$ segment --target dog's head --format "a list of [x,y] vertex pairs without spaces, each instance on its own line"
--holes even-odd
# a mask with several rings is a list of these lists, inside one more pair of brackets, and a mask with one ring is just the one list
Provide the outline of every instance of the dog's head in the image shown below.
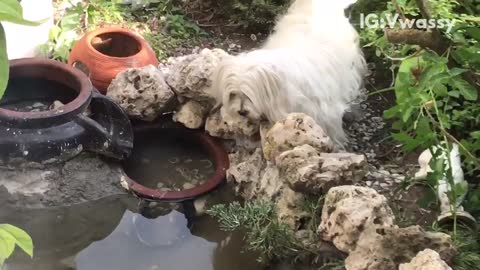
[[271,104],[276,102],[279,90],[279,79],[276,73],[266,65],[253,61],[246,57],[238,56],[240,57],[231,57],[221,62],[214,74],[214,79],[213,89],[217,102],[217,107],[222,106],[221,111],[223,116],[232,120],[237,119],[246,118],[255,123],[271,120],[275,119],[276,110],[280,111],[283,109]]

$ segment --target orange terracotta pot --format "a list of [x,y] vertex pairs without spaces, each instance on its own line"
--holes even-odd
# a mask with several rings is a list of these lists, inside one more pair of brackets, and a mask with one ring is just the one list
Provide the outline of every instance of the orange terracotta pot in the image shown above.
[[101,28],[86,34],[74,45],[69,58],[68,64],[79,68],[88,73],[93,84],[101,93],[106,94],[107,89],[113,79],[121,72],[128,68],[134,68],[143,67],[151,64],[157,66],[159,63],[155,53],[147,42],[139,35],[127,29],[119,27],[108,27],[106,28]]

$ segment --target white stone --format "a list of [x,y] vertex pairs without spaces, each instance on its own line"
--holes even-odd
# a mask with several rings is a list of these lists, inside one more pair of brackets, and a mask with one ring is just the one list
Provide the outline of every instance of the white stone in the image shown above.
[[286,119],[278,122],[262,136],[262,143],[264,155],[267,160],[274,162],[277,156],[286,151],[302,145],[307,144],[317,149],[320,153],[325,152],[331,152],[333,149],[333,143],[320,126],[315,122],[313,118],[302,113],[293,113],[288,115]]
[[131,68],[119,73],[109,86],[107,92],[107,96],[111,98],[125,110],[130,117],[143,120],[149,121],[153,120],[162,113],[167,111],[174,100],[174,94],[166,83],[162,73],[152,65],[141,68]]
[[387,200],[384,196],[379,194],[374,190],[368,187],[350,186],[338,186],[330,189],[326,196],[322,212],[321,223],[318,230],[323,240],[330,241],[340,250],[347,253],[352,251],[356,248],[357,242],[363,232],[369,228],[379,228],[390,227],[394,225],[394,214],[388,205]]
[[186,103],[181,105],[179,110],[174,114],[173,119],[175,121],[181,123],[186,127],[192,129],[196,129],[201,127],[204,123],[207,113],[207,109],[197,102],[193,100],[191,100]]
[[418,253],[416,257],[412,259],[411,263],[401,264],[398,270],[452,270],[452,268],[442,260],[440,256],[436,251],[430,249],[426,249]]

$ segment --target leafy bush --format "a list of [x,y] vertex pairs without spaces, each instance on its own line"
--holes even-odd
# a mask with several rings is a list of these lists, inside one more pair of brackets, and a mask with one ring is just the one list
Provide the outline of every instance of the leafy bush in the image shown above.
[[[466,231],[460,231],[457,235],[455,239],[454,243],[459,253],[454,259],[453,264],[453,268],[456,270],[466,270],[477,269],[480,264],[480,246],[478,234],[476,232]],[[472,234],[474,235],[472,238]]]
[[230,17],[231,22],[244,28],[253,29],[257,31],[268,31],[274,26],[277,16],[285,11],[288,7],[291,1],[289,0],[228,0],[226,4],[222,3],[223,7],[223,13]]
[[[467,179],[477,179],[480,166],[480,105],[478,101],[480,70],[480,30],[479,26],[480,20],[475,14],[477,0],[459,2],[438,0],[391,0],[379,8],[375,7],[373,12],[382,17],[396,13],[408,20],[423,18],[448,19],[456,21],[451,33],[438,29],[427,31],[416,30],[415,37],[403,38],[401,43],[396,41],[392,36],[402,34],[402,29],[361,29],[361,38],[364,44],[374,50],[377,56],[391,62],[392,70],[396,71],[393,90],[396,97],[396,105],[385,112],[385,118],[394,120],[392,137],[402,144],[404,152],[410,152],[419,148],[424,149],[448,142],[443,151],[448,155],[452,143],[459,144],[464,163]],[[435,170],[428,178],[435,181],[430,183],[435,188],[438,181],[445,176],[452,182],[452,173],[447,159],[441,159],[442,153],[436,153],[430,166]],[[468,197],[479,198],[478,191],[473,184],[469,191],[465,187],[453,187],[448,197],[453,202],[469,192]],[[419,40],[425,37],[432,37],[427,39]],[[453,210],[457,207],[452,203]]]
[[323,201],[324,197],[307,196],[301,206],[309,218],[305,219],[301,227],[302,233],[298,235],[287,225],[281,222],[278,217],[276,205],[270,201],[255,200],[247,202],[242,206],[239,202],[234,202],[228,205],[216,205],[209,209],[207,213],[217,219],[220,224],[220,228],[227,231],[240,230],[246,233],[246,242],[250,250],[257,252],[260,256],[258,260],[264,263],[268,263],[273,261],[303,262],[320,270],[344,270],[344,261],[329,254],[320,252],[322,244],[320,238],[317,234]]
[[110,24],[125,26],[138,32],[144,36],[156,53],[159,58],[163,58],[167,56],[167,52],[180,47],[186,47],[200,38],[206,36],[206,32],[197,25],[188,20],[183,10],[180,5],[172,0],[133,0],[130,6],[122,3],[124,1],[115,1],[92,0],[88,1],[83,1],[74,6],[67,8],[64,15],[51,30],[49,41],[42,48],[45,54],[56,60],[67,62],[71,49],[78,38],[87,31]]
[[[120,6],[113,1],[91,0],[89,1],[83,1],[66,9],[65,14],[50,31],[49,41],[41,47],[42,51],[51,58],[60,61],[65,62],[67,61],[71,50],[75,42],[85,31],[94,29],[100,25],[105,24],[120,24],[124,22],[122,10]],[[65,2],[65,1],[60,1],[60,3]]]
[[259,260],[263,262],[267,262],[273,259],[295,257],[302,245],[295,239],[293,231],[286,225],[279,222],[276,213],[276,208],[274,204],[270,202],[260,201],[246,202],[242,207],[239,202],[234,202],[229,205],[216,205],[209,210],[208,214],[218,219],[222,230],[231,231],[238,229],[245,229],[247,234],[246,239],[250,249],[259,253],[261,256]]

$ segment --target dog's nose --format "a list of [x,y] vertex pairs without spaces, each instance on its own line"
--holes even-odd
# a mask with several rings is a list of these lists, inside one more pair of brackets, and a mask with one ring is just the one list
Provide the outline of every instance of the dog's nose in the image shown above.
[[239,109],[238,114],[242,116],[247,117],[249,113],[247,110],[240,110]]

